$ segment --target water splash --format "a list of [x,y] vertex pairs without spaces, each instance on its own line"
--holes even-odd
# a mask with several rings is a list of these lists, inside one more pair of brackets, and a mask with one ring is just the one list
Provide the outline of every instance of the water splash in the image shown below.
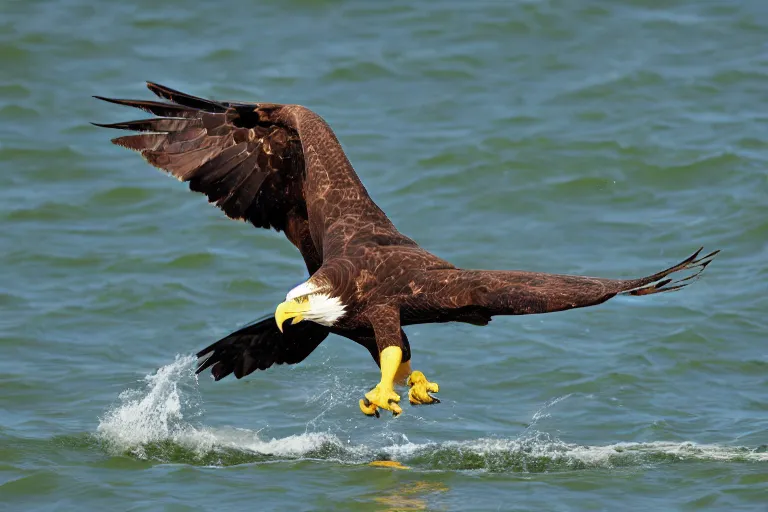
[[187,414],[192,415],[199,411],[196,393],[192,392],[184,393],[183,386],[190,377],[194,378],[193,365],[196,359],[191,356],[177,357],[174,363],[161,367],[155,374],[147,375],[144,380],[144,389],[128,390],[120,394],[118,398],[119,404],[108,411],[101,419],[96,432],[112,452],[130,452],[139,457],[144,458],[143,447],[148,444],[166,441],[182,442],[186,439],[194,438],[212,445],[213,440],[206,431],[197,429],[184,419],[184,411],[196,411]]
[[108,452],[115,454],[130,454],[139,458],[213,464],[227,464],[253,460],[249,455],[296,458],[316,452],[321,454],[328,453],[342,444],[336,437],[325,434],[311,433],[266,441],[259,439],[259,432],[246,429],[230,428],[213,429],[194,422],[202,414],[195,373],[196,357],[190,355],[176,357],[174,362],[145,377],[143,389],[128,390],[119,395],[118,402],[100,420],[97,430],[97,437]]
[[528,426],[526,430],[531,430],[541,419],[545,419],[550,417],[550,413],[547,411],[555,405],[571,397],[573,395],[570,393],[563,396],[557,397],[550,400],[537,410],[533,415],[531,421]]
[[[180,463],[211,465],[226,465],[300,459],[330,460],[347,464],[365,464],[377,460],[394,460],[416,469],[463,470],[480,470],[496,472],[537,472],[596,468],[627,467],[687,461],[748,462],[768,462],[768,449],[764,446],[755,449],[681,442],[623,443],[593,446],[568,443],[529,428],[517,439],[490,438],[434,443],[413,443],[400,434],[397,440],[388,438],[383,446],[346,443],[331,433],[311,432],[268,440],[261,439],[259,431],[233,428],[211,428],[199,423],[202,412],[194,374],[195,360],[193,356],[178,356],[174,362],[145,377],[143,388],[123,392],[115,405],[100,419],[96,435],[105,450],[114,454],[129,454],[138,458]],[[548,409],[568,396],[551,400],[533,415],[531,427]]]

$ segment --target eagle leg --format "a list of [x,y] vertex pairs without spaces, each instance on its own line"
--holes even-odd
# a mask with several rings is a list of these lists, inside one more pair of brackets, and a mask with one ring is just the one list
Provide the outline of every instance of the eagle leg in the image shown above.
[[395,375],[394,379],[394,383],[397,385],[402,386],[406,385],[408,377],[412,372],[410,360],[401,363]]
[[363,413],[370,416],[379,416],[378,409],[390,410],[395,417],[403,411],[398,404],[400,397],[394,390],[394,381],[400,367],[402,358],[402,348],[395,346],[388,346],[381,351],[379,355],[381,370],[381,380],[379,384],[369,392],[365,396],[359,403],[360,408]]
[[420,371],[414,371],[409,377],[407,383],[410,389],[409,392],[409,400],[412,405],[423,405],[436,403],[440,403],[440,400],[429,393],[439,393],[439,386],[437,383],[428,381],[424,374]]

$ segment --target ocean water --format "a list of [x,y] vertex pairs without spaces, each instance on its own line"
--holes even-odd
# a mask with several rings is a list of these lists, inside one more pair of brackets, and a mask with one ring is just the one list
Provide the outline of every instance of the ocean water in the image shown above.
[[[577,510],[767,510],[768,496],[768,119],[764,108],[768,83],[768,7],[764,1],[648,1],[370,2],[332,1],[113,2],[4,0],[0,13],[0,375],[0,509],[7,510]],[[270,312],[291,287],[307,278],[301,258],[283,236],[228,220],[201,197],[143,162],[138,155],[109,144],[112,133],[88,124],[136,119],[143,114],[96,101],[90,95],[149,99],[145,79],[212,98],[305,104],[329,120],[370,193],[400,229],[428,249],[462,267],[532,270],[623,277],[647,275],[682,260],[700,246],[723,251],[698,282],[678,293],[615,299],[601,306],[548,315],[496,318],[489,326],[441,325],[408,327],[416,367],[441,385],[440,404],[374,420],[359,413],[357,401],[379,378],[367,352],[345,339],[331,337],[303,363],[215,383],[205,374],[195,378],[193,353],[248,321]],[[397,467],[370,463],[395,460]]]

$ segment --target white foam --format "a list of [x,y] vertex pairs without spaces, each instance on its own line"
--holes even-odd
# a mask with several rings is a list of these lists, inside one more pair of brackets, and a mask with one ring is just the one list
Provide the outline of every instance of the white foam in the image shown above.
[[[234,451],[246,456],[250,454],[292,459],[310,457],[329,459],[352,464],[365,463],[382,456],[431,469],[484,469],[494,471],[517,470],[543,471],[559,468],[637,466],[677,460],[768,462],[768,452],[745,448],[685,442],[619,443],[593,446],[567,443],[529,428],[517,439],[492,438],[434,443],[414,443],[402,434],[386,436],[383,446],[345,443],[332,433],[310,432],[267,440],[261,439],[258,431],[234,428],[212,428],[195,423],[202,413],[196,387],[194,371],[196,359],[192,356],[177,357],[174,362],[145,377],[143,388],[122,392],[117,403],[100,418],[97,434],[108,451],[115,453],[130,453],[141,458],[156,456],[146,452],[150,446],[167,443],[187,449],[200,456],[216,452]],[[534,415],[533,422],[544,416],[546,410],[568,396],[549,401]],[[240,463],[244,457],[235,457],[230,463]]]
[[118,398],[119,404],[111,409],[101,418],[97,430],[99,435],[114,452],[132,451],[138,456],[143,456],[143,445],[167,440],[178,441],[191,435],[199,437],[202,442],[205,438],[205,432],[198,431],[184,421],[183,408],[191,400],[185,397],[183,402],[180,386],[186,376],[194,374],[192,368],[195,358],[191,356],[181,357],[177,356],[174,363],[161,367],[156,373],[145,377],[145,389],[124,391]]
[[666,458],[680,460],[768,462],[768,453],[746,448],[684,442],[617,443],[600,446],[580,445],[562,442],[544,433],[537,434],[516,439],[492,438],[482,438],[477,440],[422,444],[410,444],[388,447],[383,450],[396,460],[406,460],[410,458],[427,456],[431,453],[450,452],[471,454],[486,459],[490,465],[494,465],[494,460],[500,457],[521,456],[531,461],[546,460],[579,466],[598,467],[613,467],[619,465],[642,465]]
[[216,429],[194,424],[190,421],[200,415],[199,400],[195,389],[190,384],[196,383],[194,372],[196,357],[191,356],[177,356],[175,362],[158,369],[156,373],[146,376],[144,389],[124,391],[118,398],[119,402],[102,417],[97,428],[97,434],[109,451],[116,453],[129,452],[140,458],[146,458],[146,446],[154,443],[171,442],[190,450],[200,455],[223,449],[233,449],[258,454],[282,457],[299,457],[329,444],[341,446],[341,442],[334,435],[323,433],[307,433],[266,441],[259,438],[257,431],[232,428]]

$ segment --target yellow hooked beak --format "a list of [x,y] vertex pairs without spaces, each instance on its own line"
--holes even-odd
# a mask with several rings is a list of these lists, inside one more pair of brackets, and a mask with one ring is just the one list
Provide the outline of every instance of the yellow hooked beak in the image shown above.
[[277,306],[275,313],[275,320],[280,331],[283,332],[283,325],[286,320],[292,319],[291,325],[297,323],[304,319],[304,314],[309,311],[310,307],[309,297],[305,296],[295,298],[281,303]]

